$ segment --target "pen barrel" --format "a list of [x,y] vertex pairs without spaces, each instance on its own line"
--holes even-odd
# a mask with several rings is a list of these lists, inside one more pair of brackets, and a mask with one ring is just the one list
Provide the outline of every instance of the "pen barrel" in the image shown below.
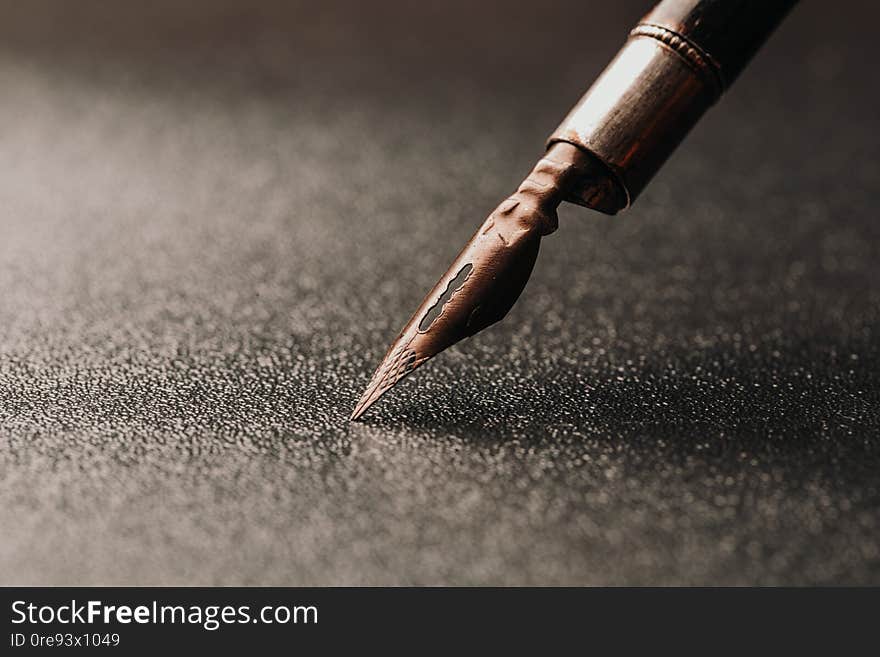
[[559,142],[570,143],[590,153],[602,164],[617,190],[615,194],[597,196],[593,182],[569,188],[566,200],[612,214],[629,206],[707,109],[719,98],[797,0],[663,0],[641,20],[631,32],[625,45],[548,140],[548,147]]

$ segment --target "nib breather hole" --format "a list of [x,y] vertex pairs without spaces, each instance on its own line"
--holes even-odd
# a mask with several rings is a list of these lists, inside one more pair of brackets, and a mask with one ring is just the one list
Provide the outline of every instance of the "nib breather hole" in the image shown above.
[[466,279],[472,270],[474,265],[468,263],[459,271],[455,278],[450,281],[445,291],[437,301],[428,311],[422,320],[419,325],[419,332],[427,331],[433,323],[442,312],[445,306],[456,292],[463,286]]

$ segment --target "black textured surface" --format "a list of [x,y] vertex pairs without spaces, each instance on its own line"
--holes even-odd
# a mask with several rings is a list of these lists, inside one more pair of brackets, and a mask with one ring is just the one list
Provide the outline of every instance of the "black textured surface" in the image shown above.
[[614,219],[568,207],[556,234],[545,239],[533,280],[505,322],[440,356],[392,392],[358,425],[346,417],[392,337],[483,218],[529,172],[544,139],[614,52],[645,3],[443,4],[436,9],[396,6],[170,3],[5,3],[0,31],[0,218],[0,582],[23,584],[474,584],[880,583],[880,327],[880,224],[877,220],[880,153],[873,31],[880,15],[866,2],[836,13],[815,2],[800,6],[723,101],[713,109],[631,211]]

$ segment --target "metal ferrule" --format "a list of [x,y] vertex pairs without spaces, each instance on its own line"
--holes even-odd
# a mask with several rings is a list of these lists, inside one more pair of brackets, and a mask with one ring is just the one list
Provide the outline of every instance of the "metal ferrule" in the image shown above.
[[618,207],[595,207],[590,200],[593,196],[590,188],[573,191],[568,200],[613,214],[629,206],[705,111],[721,94],[720,76],[710,60],[678,36],[653,26],[639,25],[631,34],[627,43],[550,138],[549,143],[567,142],[585,149],[607,166],[620,192],[617,196],[623,204]]
[[762,3],[750,1],[664,0],[633,29],[623,48],[548,140],[548,147],[560,142],[572,144],[592,155],[605,167],[607,176],[617,190],[612,194],[596,195],[595,180],[588,180],[567,190],[565,199],[612,215],[630,205],[702,115],[719,97],[792,4],[792,0],[766,0]]

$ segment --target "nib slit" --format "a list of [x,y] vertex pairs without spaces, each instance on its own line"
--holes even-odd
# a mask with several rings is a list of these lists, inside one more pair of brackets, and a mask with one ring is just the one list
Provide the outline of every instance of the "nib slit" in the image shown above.
[[357,420],[380,398],[398,382],[412,371],[427,358],[419,360],[415,351],[404,346],[392,348],[375,372],[368,385],[358,402],[351,416],[350,421]]

